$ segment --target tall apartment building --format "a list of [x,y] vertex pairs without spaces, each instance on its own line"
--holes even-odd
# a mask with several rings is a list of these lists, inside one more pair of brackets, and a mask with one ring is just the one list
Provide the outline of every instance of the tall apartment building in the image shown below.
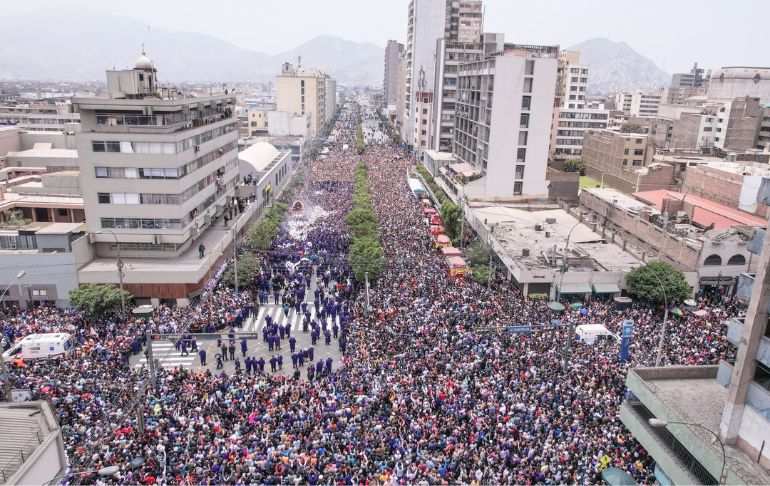
[[770,103],[770,68],[764,67],[722,67],[711,74],[706,92],[709,101],[725,103],[740,97],[754,97],[759,98],[762,104]]
[[303,115],[308,112],[311,116],[312,136],[316,135],[328,120],[333,117],[336,105],[336,82],[326,74],[315,68],[294,67],[291,63],[284,63],[281,72],[276,78],[276,110]]
[[756,147],[764,112],[763,106],[760,105],[760,98],[745,96],[724,103],[717,113],[717,123],[716,134],[714,138],[714,145],[721,150],[750,150]]
[[414,112],[415,108],[416,92],[421,90],[418,85],[421,71],[423,74],[424,86],[434,86],[436,40],[443,37],[447,22],[447,0],[410,0],[408,11],[408,21],[405,63],[404,111],[403,118],[402,135],[406,143],[413,145],[415,141]]
[[414,137],[416,147],[422,150],[429,148],[429,142],[432,131],[432,127],[433,93],[430,91],[418,91],[416,94],[414,120],[415,132]]
[[615,101],[617,109],[622,110],[627,116],[636,117],[653,117],[657,115],[659,106],[663,99],[663,91],[657,91],[646,92],[642,91],[637,91],[632,93],[624,92],[617,93],[615,96]]
[[586,108],[571,108],[559,107],[556,112],[551,140],[551,153],[555,159],[565,159],[580,158],[582,153],[583,141],[585,134],[590,131],[607,129],[609,122],[609,110]]
[[546,174],[556,80],[558,46],[510,45],[501,53],[489,56],[484,60],[461,65],[458,72],[457,114],[455,120],[453,153],[459,162],[467,163],[484,173],[484,177],[467,185],[466,192],[473,197],[491,197],[508,198],[521,195],[542,195],[547,193]]
[[404,45],[394,40],[389,40],[385,49],[384,64],[383,97],[383,101],[385,108],[392,106],[396,106],[398,102],[399,83],[401,82],[399,67],[400,58],[403,54],[404,49]]
[[[430,145],[434,151],[450,152],[452,148],[452,140],[457,97],[457,74],[460,64],[479,61],[490,54],[504,49],[504,34],[490,33],[481,33],[474,29],[460,29],[457,33],[450,31],[446,37],[437,40],[436,47],[436,73],[434,79],[434,86],[433,131]],[[467,23],[474,25],[479,21],[476,15],[480,15],[481,2],[461,2],[459,24]],[[466,12],[467,18],[462,16],[462,12]]]
[[694,63],[693,68],[687,73],[676,73],[672,75],[672,80],[668,90],[667,99],[667,103],[676,104],[682,103],[685,99],[695,95],[704,94],[710,74],[710,70],[707,74],[704,69],[698,68],[698,64]]
[[579,64],[580,53],[576,51],[563,51],[559,53],[557,72],[557,81],[556,96],[560,99],[559,106],[572,109],[585,107],[586,102],[586,95],[588,75],[588,67]]
[[92,236],[97,257],[115,257],[118,249],[123,256],[174,258],[189,248],[223,211],[233,195],[238,178],[237,140],[238,128],[234,114],[236,98],[226,94],[204,97],[183,97],[174,89],[160,89],[157,84],[156,71],[148,57],[141,55],[133,69],[107,71],[107,97],[73,98],[73,104],[81,116],[82,130],[76,137],[87,229]]

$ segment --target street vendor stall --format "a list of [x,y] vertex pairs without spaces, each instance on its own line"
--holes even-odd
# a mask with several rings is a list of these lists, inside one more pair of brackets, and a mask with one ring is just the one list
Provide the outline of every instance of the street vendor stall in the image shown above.
[[446,247],[439,248],[443,256],[448,257],[453,257],[457,256],[457,257],[461,256],[461,250],[457,248],[450,246]]
[[431,207],[424,207],[423,209],[423,213],[427,215],[433,215],[438,214],[437,210]]
[[430,227],[430,233],[435,236],[438,235],[442,234],[445,232],[445,228],[442,226],[435,225]]
[[440,235],[436,235],[436,240],[435,244],[436,248],[449,247],[451,246],[451,241],[449,237],[443,234],[438,234]]
[[463,258],[458,256],[451,257],[447,257],[446,260],[449,267],[449,271],[450,275],[455,276],[463,276],[468,270],[467,264]]

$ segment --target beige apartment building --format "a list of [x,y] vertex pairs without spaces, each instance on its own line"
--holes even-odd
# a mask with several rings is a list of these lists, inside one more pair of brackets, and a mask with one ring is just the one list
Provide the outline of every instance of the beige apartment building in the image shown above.
[[615,132],[604,130],[588,131],[584,136],[582,148],[582,159],[586,166],[586,175],[600,182],[601,186],[609,186],[627,193],[658,189],[670,189],[675,186],[674,173],[674,165],[653,161],[653,148],[648,145],[648,136],[644,134]]
[[276,77],[276,99],[277,105],[276,110],[300,115],[309,113],[311,117],[311,126],[312,136],[316,135],[328,120],[333,117],[336,105],[336,82],[326,74],[317,69],[311,68],[295,67],[290,63],[283,63],[281,74]]

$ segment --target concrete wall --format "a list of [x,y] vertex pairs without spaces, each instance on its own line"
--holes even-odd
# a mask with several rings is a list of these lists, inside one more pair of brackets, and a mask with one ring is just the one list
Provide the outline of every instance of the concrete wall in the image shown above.
[[19,130],[18,128],[7,128],[0,130],[0,156],[4,156],[9,152],[14,152],[22,150],[21,140]]
[[646,258],[656,257],[666,259],[676,267],[686,271],[694,271],[698,268],[700,248],[693,248],[683,241],[677,240],[665,234],[661,228],[636,216],[620,210],[611,204],[597,197],[586,191],[581,191],[580,198],[580,207],[594,216],[599,221],[598,228],[605,226],[614,241],[617,235],[617,240],[628,241],[648,251]]
[[560,200],[570,203],[574,203],[578,202],[579,182],[580,174],[576,172],[562,172],[549,167],[546,176],[548,183],[548,198],[553,201]]
[[45,253],[14,251],[0,251],[0,284],[3,289],[11,283],[20,270],[24,270],[27,274],[22,278],[17,280],[8,290],[3,300],[8,301],[18,302],[25,307],[29,299],[29,292],[26,286],[31,285],[31,290],[46,290],[46,296],[33,296],[32,300],[55,301],[57,306],[68,306],[69,293],[77,287],[77,270],[73,253]]

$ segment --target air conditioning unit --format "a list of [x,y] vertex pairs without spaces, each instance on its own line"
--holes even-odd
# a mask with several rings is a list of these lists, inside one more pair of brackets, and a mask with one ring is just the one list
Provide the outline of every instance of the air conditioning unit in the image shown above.
[[556,222],[556,218],[546,218],[545,221],[548,224],[555,224]]
[[530,249],[526,248],[523,248],[522,251],[522,255],[523,257],[527,257],[530,256]]
[[547,231],[545,233],[545,237],[548,238],[552,237],[551,236],[551,232]]
[[89,233],[88,236],[88,241],[90,244],[94,244],[96,241],[96,237],[95,233]]
[[540,224],[536,224],[535,226],[535,230],[537,231],[541,231],[543,230],[543,226]]

